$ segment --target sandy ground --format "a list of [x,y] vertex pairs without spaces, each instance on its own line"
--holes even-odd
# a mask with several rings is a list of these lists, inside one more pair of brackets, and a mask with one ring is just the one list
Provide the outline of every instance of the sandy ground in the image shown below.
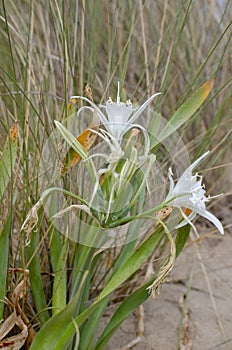
[[[145,332],[144,336],[140,342],[132,348],[135,350],[178,350],[178,330],[181,320],[181,306],[184,299],[186,304],[182,333],[181,350],[228,350],[232,349],[232,232],[227,232],[222,238],[216,231],[213,237],[204,239],[197,252],[194,245],[189,246],[180,256],[176,262],[175,267],[170,276],[169,282],[163,285],[160,295],[154,300],[150,298],[144,305],[145,321],[144,319]],[[124,349],[125,345],[137,336],[138,326],[138,320],[135,312],[129,319],[124,322],[112,339],[106,350]],[[188,285],[191,281],[191,287],[188,294]],[[183,299],[187,294],[187,298]]]

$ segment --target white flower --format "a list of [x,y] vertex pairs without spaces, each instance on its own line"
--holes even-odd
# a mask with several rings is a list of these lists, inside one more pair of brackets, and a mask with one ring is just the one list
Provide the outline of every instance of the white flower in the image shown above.
[[[93,108],[97,113],[102,123],[105,127],[108,132],[118,141],[120,141],[122,137],[129,129],[133,128],[137,128],[141,129],[147,142],[149,141],[146,131],[142,126],[138,124],[134,124],[134,122],[142,113],[147,107],[154,98],[161,93],[157,93],[153,95],[148,99],[139,107],[134,107],[129,99],[126,103],[120,102],[119,90],[120,90],[118,83],[118,89],[117,100],[118,101],[114,102],[110,99],[103,105],[96,106],[92,101],[87,98],[80,96],[72,96],[71,98],[81,99],[87,101]],[[102,108],[105,113],[101,110]]]
[[[202,183],[202,177],[197,174],[192,175],[192,170],[199,164],[201,160],[207,156],[209,152],[207,152],[204,154],[189,166],[181,176],[175,186],[172,175],[171,169],[169,174],[170,184],[170,188],[166,200],[168,202],[168,206],[176,207],[180,209],[185,221],[178,226],[179,227],[185,224],[190,223],[194,227],[191,221],[195,216],[197,214],[201,215],[213,223],[217,228],[221,234],[224,234],[223,226],[219,220],[210,212],[206,208],[206,204],[204,204],[214,197],[206,197],[205,194],[206,192]],[[182,208],[188,208],[193,212],[188,216],[183,212]]]

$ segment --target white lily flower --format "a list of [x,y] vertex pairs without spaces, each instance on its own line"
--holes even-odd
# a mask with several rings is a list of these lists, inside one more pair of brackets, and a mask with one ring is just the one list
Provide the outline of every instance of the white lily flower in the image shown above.
[[[201,215],[213,223],[217,228],[221,234],[224,234],[224,230],[222,225],[220,221],[210,212],[206,208],[206,202],[215,197],[206,197],[205,194],[206,192],[202,183],[202,177],[197,174],[192,175],[192,171],[200,162],[204,158],[208,155],[209,151],[201,156],[186,169],[179,179],[175,186],[172,176],[171,168],[169,174],[170,184],[170,188],[166,200],[168,202],[168,206],[171,206],[179,208],[185,220],[177,227],[183,226],[188,223],[190,223],[196,231],[196,230],[191,221],[195,216],[197,214]],[[188,216],[184,213],[182,208],[188,208],[193,212]]]
[[[110,99],[103,105],[95,106],[94,102],[85,97],[81,96],[73,96],[70,98],[82,99],[89,103],[97,113],[102,123],[105,127],[108,132],[118,141],[120,141],[123,135],[129,130],[133,128],[139,128],[143,133],[147,142],[149,139],[146,135],[146,130],[142,126],[138,124],[134,124],[134,122],[143,112],[151,102],[159,93],[154,94],[149,98],[139,107],[134,107],[129,99],[126,103],[120,102],[119,89],[120,91],[119,82],[118,84],[118,88],[117,99],[115,103]],[[103,113],[101,109],[103,109],[105,113]]]

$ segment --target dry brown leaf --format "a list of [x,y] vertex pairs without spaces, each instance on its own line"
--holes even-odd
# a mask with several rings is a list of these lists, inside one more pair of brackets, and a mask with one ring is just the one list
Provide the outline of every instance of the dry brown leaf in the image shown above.
[[[93,119],[89,126],[77,137],[78,142],[88,151],[91,149],[95,142],[97,137],[97,131],[99,130],[100,120],[96,111],[94,111],[93,115]],[[61,163],[60,172],[61,175],[63,175],[70,171],[70,169],[74,167],[81,159],[81,157],[71,146],[66,153],[66,154]],[[87,84],[85,88],[85,91],[89,99],[93,102],[92,90],[89,84]],[[70,103],[76,103],[76,98],[71,98]]]
[[13,311],[1,325],[0,328],[0,340],[2,340],[13,328],[16,322],[17,316],[15,310]]
[[[28,349],[34,338],[36,333],[33,328],[29,326],[29,321],[27,317],[21,307],[19,303],[19,299],[23,298],[25,296],[29,278],[29,271],[25,269],[16,268],[18,269],[9,269],[10,272],[20,272],[24,274],[24,278],[21,282],[17,284],[11,296],[11,300],[9,302],[14,311],[8,317],[2,324],[0,328],[0,349],[9,350],[17,350],[21,348],[25,344],[26,349]],[[21,332],[17,334],[7,338],[5,338],[7,335],[16,325],[17,329],[15,329],[15,332],[18,332],[18,327],[21,331]]]
[[17,124],[13,124],[13,125],[10,130],[9,134],[10,140],[11,142],[15,142],[18,136],[18,128]]
[[[19,334],[9,337],[5,339],[0,342],[0,349],[5,350],[19,350],[24,344],[27,338],[28,334],[28,329],[24,322],[23,321],[20,316],[16,316],[15,321],[12,328],[11,329],[16,325],[20,328],[21,332]],[[10,316],[12,316],[12,318],[11,322],[14,318],[11,314],[1,327],[2,329],[2,326],[5,328],[4,324],[7,320],[7,323]]]

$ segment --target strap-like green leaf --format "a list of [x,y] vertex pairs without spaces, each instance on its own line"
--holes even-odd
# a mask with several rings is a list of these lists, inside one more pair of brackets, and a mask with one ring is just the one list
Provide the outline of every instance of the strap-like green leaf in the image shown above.
[[109,340],[123,321],[140,305],[144,303],[150,296],[146,288],[154,281],[152,280],[146,284],[141,287],[137,290],[125,298],[112,317],[110,321],[107,325],[105,329],[94,348],[94,350],[99,350],[104,349],[105,345],[109,342]]
[[[75,327],[72,321],[74,313],[74,309],[78,301],[80,289],[79,290],[70,303],[58,314],[51,319],[43,326],[34,340],[30,349],[33,350],[56,350],[65,349],[75,332]],[[163,230],[150,235],[141,246],[133,253],[131,255],[126,262],[115,274],[94,303],[74,320],[80,328],[83,323],[102,302],[104,302],[105,297],[109,295],[136,271],[144,262],[158,243],[163,235]]]
[[[109,340],[121,324],[137,307],[143,303],[148,299],[149,295],[146,288],[150,285],[156,277],[156,274],[152,280],[148,282],[137,290],[124,299],[123,301],[116,311],[107,325],[94,348],[94,350],[102,350],[109,341]],[[186,225],[178,230],[178,231],[175,243],[176,243],[176,259],[184,247],[190,232],[190,225]]]
[[11,213],[10,213],[4,226],[1,232],[0,233],[0,249],[1,253],[0,264],[0,272],[1,270],[0,277],[0,320],[2,320],[3,316],[4,304],[3,300],[6,295],[6,284],[8,267],[9,251],[9,244],[11,228],[12,217]]
[[18,133],[17,126],[15,123],[11,128],[8,136],[5,143],[0,161],[0,200],[1,200],[8,184],[11,177],[15,162],[17,153],[17,143]]
[[71,325],[72,332],[71,336],[68,336],[63,343],[62,347],[58,347],[59,350],[66,349],[67,345],[71,342],[72,336],[77,330],[77,324],[73,325],[75,321],[73,319],[75,314],[76,308],[85,279],[87,275],[87,271],[84,276],[77,292],[74,296],[69,304],[61,311],[56,315],[47,321],[40,330],[34,340],[29,350],[54,350],[61,337],[65,334],[66,328]]
[[[79,327],[83,324],[86,319],[93,313],[102,302],[104,303],[104,299],[108,296],[125,281],[137,271],[150,255],[160,241],[164,234],[163,230],[159,229],[148,237],[129,257],[121,267],[116,272],[100,294],[93,304],[78,316],[75,320]],[[58,339],[56,344],[54,344],[53,350],[58,350],[63,349],[69,338],[71,338],[75,331],[74,325],[70,322],[65,328],[65,324],[63,324],[64,330],[62,336]],[[37,350],[35,347],[31,350]]]
[[86,159],[88,156],[88,154],[86,150],[85,149],[75,137],[70,133],[68,129],[65,128],[62,124],[57,121],[55,121],[55,124],[57,128],[67,143],[79,154],[82,159]]
[[133,252],[125,262],[113,276],[98,297],[95,302],[99,300],[103,299],[110,294],[131,276],[138,270],[150,255],[155,248],[159,242],[163,235],[163,230],[159,230],[159,231],[152,234]]
[[35,254],[36,251],[39,244],[39,234],[37,230],[33,230],[31,236],[30,245],[25,248],[25,254],[28,264],[30,281],[30,285],[36,309],[39,315],[38,317],[41,323],[41,324],[45,324],[49,320],[49,315],[47,309],[47,305],[45,293],[43,287],[42,277],[40,269],[40,258],[38,252]]
[[[75,320],[78,326],[81,326],[86,319],[99,307],[104,300],[109,295],[124,282],[138,270],[155,248],[164,234],[161,229],[151,235],[132,253],[125,262],[116,272],[92,305],[78,316]],[[33,350],[42,349],[48,349],[59,350],[65,348],[66,344],[70,341],[75,332],[75,327],[71,320],[73,316],[71,311],[69,311],[69,305],[74,305],[75,296],[67,307],[45,324],[39,332],[33,343],[31,349]],[[143,288],[138,291],[139,295],[133,294],[127,308],[122,307],[119,311],[119,316],[115,317],[117,321],[113,320],[106,337],[110,337],[121,322],[127,317],[129,313],[143,302],[149,295],[144,286]],[[182,249],[183,244],[179,243],[179,249]],[[62,333],[58,330],[60,326],[63,331]],[[138,299],[135,303],[136,297]],[[44,339],[46,337],[49,339]]]
[[168,122],[159,135],[158,140],[157,140],[152,144],[153,148],[159,143],[161,142],[169,136],[174,132],[182,125],[194,114],[204,101],[206,99],[213,87],[215,79],[211,79],[203,84],[182,106],[177,110]]
[[67,242],[65,242],[61,250],[57,266],[56,267],[55,275],[54,279],[53,288],[53,299],[52,303],[53,309],[53,316],[59,313],[66,305],[66,292],[67,294],[66,285],[67,285],[66,280],[66,268],[67,250],[67,246],[68,248]]
[[190,225],[186,225],[180,228],[179,229],[176,238],[175,242],[176,244],[176,257],[178,256],[183,249],[186,243],[189,236],[191,226]]

